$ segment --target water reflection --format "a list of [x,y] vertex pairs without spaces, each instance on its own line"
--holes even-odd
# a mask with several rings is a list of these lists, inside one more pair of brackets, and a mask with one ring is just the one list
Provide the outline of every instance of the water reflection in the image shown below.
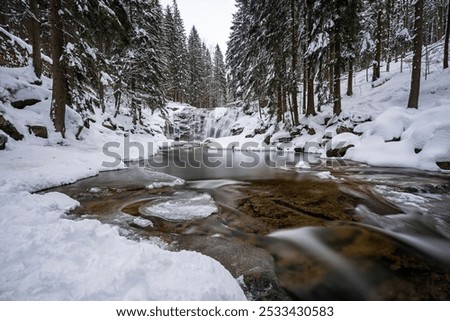
[[180,148],[165,150],[148,160],[142,161],[138,164],[141,166],[147,166],[152,169],[189,180],[222,179],[220,178],[235,179],[276,178],[282,175],[286,175],[280,173],[280,169],[293,167],[300,161],[308,162],[313,167],[319,167],[324,165],[324,161],[316,154],[306,154],[308,155],[271,151],[245,151],[221,150],[198,147]]

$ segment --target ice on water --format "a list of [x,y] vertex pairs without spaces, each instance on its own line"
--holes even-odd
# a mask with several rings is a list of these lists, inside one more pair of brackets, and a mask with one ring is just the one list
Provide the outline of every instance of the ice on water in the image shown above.
[[143,214],[150,216],[154,216],[162,218],[169,221],[184,221],[205,218],[213,214],[218,212],[218,208],[210,195],[206,193],[200,193],[189,191],[181,191],[175,193],[169,197],[150,202],[148,205],[141,210]]

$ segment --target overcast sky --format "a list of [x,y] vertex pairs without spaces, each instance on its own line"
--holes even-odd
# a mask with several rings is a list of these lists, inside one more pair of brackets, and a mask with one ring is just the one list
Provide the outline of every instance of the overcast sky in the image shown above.
[[[202,39],[208,46],[212,48],[218,43],[220,46],[224,55],[226,50],[226,43],[229,37],[232,18],[233,13],[236,11],[235,0],[176,0],[183,20],[185,25],[186,34],[188,37],[193,25],[195,25]],[[173,0],[160,0],[160,2],[164,8],[169,4],[173,4]]]

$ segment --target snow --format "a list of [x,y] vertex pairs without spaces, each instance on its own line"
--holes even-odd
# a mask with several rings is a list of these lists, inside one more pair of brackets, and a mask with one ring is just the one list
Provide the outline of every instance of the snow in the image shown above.
[[354,145],[346,153],[345,158],[375,166],[388,167],[407,167],[430,171],[445,171],[438,168],[436,162],[450,162],[450,70],[441,70],[441,42],[430,48],[431,73],[426,80],[422,81],[419,110],[406,108],[409,93],[410,71],[400,73],[400,62],[391,64],[391,73],[384,77],[383,81],[374,88],[365,82],[364,71],[356,74],[356,88],[354,96],[343,98],[344,116],[366,115],[371,117],[372,121],[359,123],[354,128],[354,133],[359,134],[345,133],[334,136],[325,149]]
[[[126,167],[123,159],[140,159],[156,153],[167,140],[160,130],[165,127],[165,120],[160,115],[145,111],[144,115],[155,134],[138,133],[127,136],[106,128],[102,124],[114,111],[109,104],[105,114],[96,113],[90,129],[83,129],[79,140],[74,138],[82,118],[72,110],[67,108],[67,134],[65,139],[55,132],[49,118],[50,98],[20,111],[11,107],[13,88],[35,91],[31,96],[50,97],[51,80],[44,77],[42,86],[38,89],[29,83],[35,81],[30,67],[9,69],[0,67],[0,113],[24,135],[22,142],[9,139],[5,150],[0,152],[0,300],[247,300],[238,283],[222,265],[211,258],[198,253],[184,251],[175,253],[164,249],[159,240],[130,240],[120,234],[119,228],[88,219],[74,220],[67,218],[67,212],[78,206],[78,202],[61,193],[47,192],[34,193],[51,187],[72,183],[78,180],[96,175],[105,170],[118,170]],[[49,139],[38,138],[28,133],[27,124],[40,124],[46,126],[49,132]],[[217,210],[211,198],[200,194],[196,204],[204,206],[203,214]],[[126,130],[132,125],[129,117],[119,116],[115,121]],[[151,227],[151,220],[135,218],[134,223],[140,226]],[[92,187],[91,193],[101,192],[101,187]],[[109,154],[105,153],[105,144],[111,144]]]
[[331,179],[333,180],[338,179],[332,175],[330,171],[324,171],[322,172],[318,172],[314,174],[317,177],[321,179]]
[[149,227],[153,227],[153,223],[149,220],[141,218],[135,218],[133,221],[133,223],[141,227],[145,228]]
[[295,165],[296,168],[301,169],[310,169],[311,167],[307,162],[301,161],[299,162]]
[[[346,158],[378,166],[403,167],[409,167],[433,171],[438,171],[437,162],[450,160],[450,104],[426,110],[411,110],[404,108],[396,108],[390,109],[380,115],[377,119],[359,139],[352,139],[352,143],[355,147],[348,150]],[[396,137],[402,140],[398,141],[388,141]]]
[[49,193],[42,195],[20,192],[13,195],[0,193],[2,212],[0,219],[2,230],[0,237],[1,264],[0,282],[1,286],[0,299],[5,300],[200,300],[245,299],[237,283],[220,264],[205,256],[189,252],[171,253],[147,242],[139,242],[131,241],[119,236],[116,228],[89,220],[74,221],[61,219],[62,213],[78,205],[75,201],[62,194],[56,193]]
[[[20,47],[28,51],[29,54],[32,54],[32,46],[27,43],[18,37],[17,37],[13,35],[2,27],[0,27],[0,32],[9,37],[11,42],[13,43],[17,43]],[[41,58],[45,61],[50,64],[52,64],[52,59],[46,55],[42,54],[41,53]]]
[[218,208],[210,195],[206,193],[200,194],[195,192],[185,191],[174,193],[172,197],[152,202],[148,206],[141,208],[144,215],[159,217],[169,221],[184,221],[205,218],[214,213],[218,213]]

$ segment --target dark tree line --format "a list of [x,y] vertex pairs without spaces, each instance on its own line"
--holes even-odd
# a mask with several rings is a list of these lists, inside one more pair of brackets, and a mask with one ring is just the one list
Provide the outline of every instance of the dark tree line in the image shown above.
[[[249,103],[258,99],[260,108],[269,106],[273,113],[277,115],[277,120],[297,125],[299,121],[299,108],[308,116],[313,115],[326,104],[332,104],[334,114],[339,115],[342,109],[342,94],[353,95],[353,74],[355,70],[367,70],[367,75],[371,72],[374,87],[385,71],[389,72],[392,61],[403,61],[407,52],[414,51],[412,83],[409,107],[418,108],[418,97],[420,86],[422,47],[445,38],[444,67],[448,66],[448,16],[450,12],[447,0],[404,0],[400,1],[388,0],[281,0],[276,2],[265,0],[236,0],[238,11],[234,16],[231,35],[227,53],[227,63],[230,69],[229,80],[230,90],[235,99]],[[344,76],[347,76],[346,91],[342,90]]]
[[[88,127],[95,109],[105,112],[106,94],[113,94],[115,105],[114,118],[123,113],[131,117],[136,128],[144,123],[142,111],[146,107],[152,110],[163,109],[168,99],[179,102],[185,102],[200,107],[212,107],[226,102],[226,82],[224,61],[219,46],[215,51],[213,57],[194,29],[187,40],[179,10],[175,1],[172,6],[163,9],[158,0],[9,0],[0,2],[0,25],[7,30],[23,39],[28,39],[33,48],[32,58],[36,75],[39,79],[44,72],[53,79],[53,96],[50,116],[54,122],[56,131],[65,136],[65,111],[67,106],[77,111],[83,118],[84,126]],[[53,61],[51,67],[43,66],[41,57],[42,53],[52,57]]]

